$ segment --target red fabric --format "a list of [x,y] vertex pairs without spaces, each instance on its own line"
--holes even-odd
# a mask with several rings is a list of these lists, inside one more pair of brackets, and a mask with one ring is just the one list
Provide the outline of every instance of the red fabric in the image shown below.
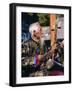
[[55,71],[50,72],[51,77],[52,76],[63,75],[64,75],[64,73],[60,71],[57,70]]
[[38,66],[40,62],[39,61],[38,55],[36,55],[36,63]]

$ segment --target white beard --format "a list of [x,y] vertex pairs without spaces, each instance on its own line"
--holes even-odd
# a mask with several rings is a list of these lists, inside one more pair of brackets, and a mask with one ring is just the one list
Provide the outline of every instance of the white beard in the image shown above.
[[44,44],[44,39],[45,41],[44,37],[41,37],[40,42],[41,48],[43,48]]

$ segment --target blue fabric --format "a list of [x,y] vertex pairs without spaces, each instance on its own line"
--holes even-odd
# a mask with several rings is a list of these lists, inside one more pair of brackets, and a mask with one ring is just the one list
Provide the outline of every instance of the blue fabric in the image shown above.
[[34,64],[36,64],[36,56],[34,56]]

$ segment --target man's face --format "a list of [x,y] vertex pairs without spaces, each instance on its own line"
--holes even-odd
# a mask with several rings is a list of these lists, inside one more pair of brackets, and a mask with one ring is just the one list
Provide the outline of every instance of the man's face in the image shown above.
[[33,32],[34,37],[37,37],[35,38],[40,39],[42,35],[42,29],[40,28],[35,28],[35,30]]

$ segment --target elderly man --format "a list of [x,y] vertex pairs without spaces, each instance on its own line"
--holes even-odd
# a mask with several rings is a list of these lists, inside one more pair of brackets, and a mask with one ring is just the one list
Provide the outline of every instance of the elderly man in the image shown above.
[[[39,70],[39,67],[40,67],[40,63],[43,60],[43,56],[45,52],[47,47],[45,46],[44,37],[43,35],[42,29],[40,25],[38,22],[31,24],[29,27],[29,31],[31,35],[31,39],[25,42],[22,43],[22,46],[23,48],[22,48],[22,57],[23,57],[23,60],[22,60],[22,66],[28,66],[29,65],[29,66],[32,66],[32,69],[31,68],[28,69],[29,73],[35,72],[33,72]],[[33,71],[32,69],[34,69]],[[24,72],[25,70],[23,70]],[[35,66],[33,67],[33,66]],[[36,67],[34,68],[34,67]],[[27,73],[27,72],[26,73]]]
[[[32,72],[33,73],[36,72],[40,70],[40,65],[43,61],[44,59],[45,61],[44,55],[47,50],[47,49],[46,45],[44,41],[44,37],[41,26],[40,25],[37,21],[36,23],[31,24],[29,27],[29,31],[31,35],[31,39],[25,42],[23,42],[22,47],[23,45],[22,52],[22,58],[23,56],[22,65],[22,76],[26,76],[30,76]],[[28,67],[30,68],[27,68]],[[26,74],[27,72],[27,75]]]

